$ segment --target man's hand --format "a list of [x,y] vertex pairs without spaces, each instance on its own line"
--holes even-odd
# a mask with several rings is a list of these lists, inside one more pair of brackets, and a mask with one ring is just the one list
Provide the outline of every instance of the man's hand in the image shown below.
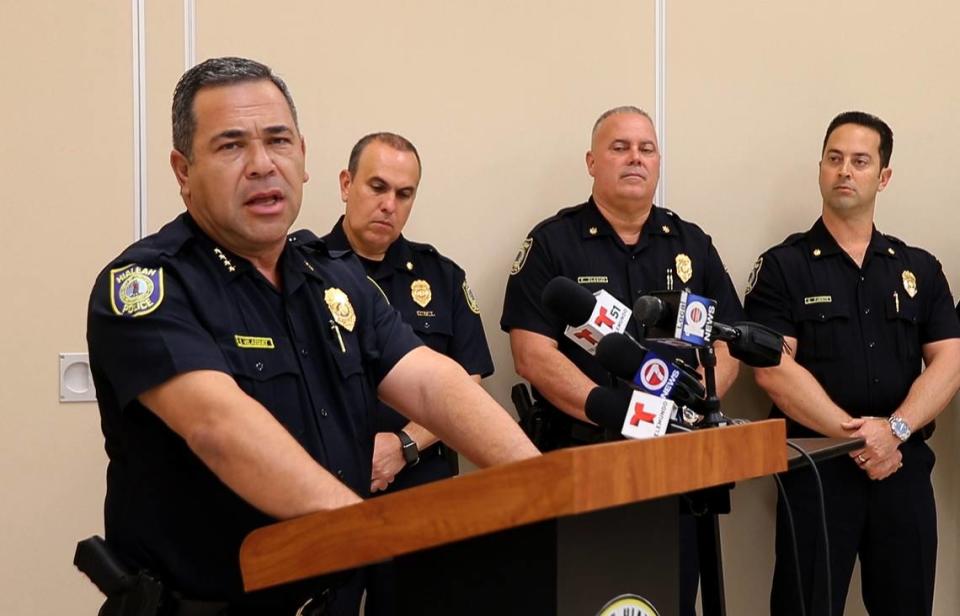
[[388,432],[381,432],[376,434],[372,461],[371,492],[384,491],[406,464],[402,454],[402,445],[399,438],[396,434]]
[[902,455],[899,450],[900,440],[893,434],[888,421],[884,418],[856,418],[841,424],[852,438],[863,438],[866,445],[861,449],[853,451],[849,454],[856,462],[871,478],[876,480],[883,479],[891,475],[901,467]]

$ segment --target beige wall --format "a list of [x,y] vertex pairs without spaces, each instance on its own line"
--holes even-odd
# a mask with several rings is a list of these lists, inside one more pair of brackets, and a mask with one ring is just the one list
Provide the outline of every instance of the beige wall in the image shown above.
[[[299,224],[324,233],[342,210],[335,180],[355,139],[372,130],[397,130],[419,145],[425,175],[407,235],[434,244],[465,267],[479,299],[498,372],[485,385],[508,406],[508,390],[515,380],[506,337],[497,326],[506,274],[520,241],[535,222],[563,206],[580,202],[590,190],[583,163],[590,125],[600,110],[630,102],[652,109],[655,98],[653,1],[609,1],[589,6],[579,2],[387,3],[284,2],[282,12],[266,18],[262,2],[198,1],[197,58],[236,53],[273,64],[294,90],[307,140],[310,180]],[[29,3],[2,2],[18,20],[3,20],[5,96],[0,105],[13,133],[0,155],[6,186],[0,283],[8,292],[0,314],[7,325],[0,400],[9,428],[0,466],[8,504],[1,509],[0,614],[94,613],[98,595],[69,565],[75,539],[100,531],[105,458],[94,404],[57,404],[56,353],[83,350],[86,297],[97,269],[132,239],[133,217],[131,12],[129,2]],[[960,46],[950,29],[960,14],[952,2],[925,2],[922,10],[893,2],[756,3],[741,0],[722,3],[670,3],[667,24],[667,204],[711,232],[740,290],[757,254],[792,231],[807,227],[819,212],[815,166],[825,125],[838,110],[863,107],[888,119],[895,130],[894,177],[879,206],[878,226],[939,254],[954,288],[960,287],[960,246],[950,240],[958,191],[949,168],[960,125],[952,116],[960,90],[952,81]],[[183,66],[182,6],[177,2],[147,2],[147,229],[154,230],[182,209],[168,165],[170,94]],[[766,480],[741,484],[734,493],[735,515],[723,520],[730,614],[764,613],[772,563],[773,486]],[[937,614],[959,613],[957,464],[960,428],[950,408],[935,439],[941,538]],[[760,418],[768,404],[745,375],[725,405],[730,414]]]

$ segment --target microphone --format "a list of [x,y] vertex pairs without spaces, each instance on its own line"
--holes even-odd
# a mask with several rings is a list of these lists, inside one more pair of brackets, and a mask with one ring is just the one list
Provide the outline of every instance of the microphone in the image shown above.
[[613,333],[604,337],[598,345],[596,355],[599,362],[611,373],[643,391],[657,396],[670,398],[681,405],[696,409],[705,396],[705,390],[699,375],[693,368],[678,360],[670,361],[637,342],[627,335],[619,333]]
[[611,333],[624,331],[628,325],[632,313],[630,309],[605,290],[600,290],[595,294],[566,277],[558,276],[545,285],[541,298],[544,307],[568,325],[563,335],[592,355],[595,355],[597,345],[602,338]]
[[713,332],[713,320],[716,309],[716,301],[685,291],[657,291],[637,299],[633,310],[636,320],[646,328],[646,338],[670,345],[681,347],[702,347],[710,345]]
[[619,430],[624,437],[632,439],[643,439],[661,436],[666,433],[670,421],[677,411],[677,405],[668,399],[657,397],[641,391],[595,387],[587,396],[585,407],[587,417],[601,427],[612,430]]
[[654,339],[673,346],[694,347],[706,346],[717,340],[726,342],[731,356],[753,367],[770,367],[779,365],[784,342],[783,336],[766,326],[751,322],[738,322],[731,326],[713,320],[717,302],[683,291],[660,291],[639,298],[634,306],[634,315],[638,322],[647,328],[647,339]]

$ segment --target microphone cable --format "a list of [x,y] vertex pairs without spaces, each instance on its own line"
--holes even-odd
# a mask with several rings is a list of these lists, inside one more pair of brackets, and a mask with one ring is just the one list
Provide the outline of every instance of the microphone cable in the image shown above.
[[[787,439],[786,444],[799,453],[808,462],[813,473],[818,494],[825,556],[826,591],[827,607],[826,616],[832,616],[832,582],[831,563],[824,491],[822,481],[816,464],[812,457],[801,447]],[[788,512],[788,520],[790,525],[794,547],[795,564],[798,584],[801,584],[798,549],[793,518],[789,503],[779,477],[774,475],[778,485],[784,498],[784,502]],[[801,585],[800,589],[800,601],[802,611],[804,606],[803,590]]]
[[778,473],[772,475],[775,482],[786,509],[788,524],[793,551],[793,556],[799,600],[800,612],[801,616],[807,616],[799,559],[799,552],[794,519],[791,506],[781,479]]

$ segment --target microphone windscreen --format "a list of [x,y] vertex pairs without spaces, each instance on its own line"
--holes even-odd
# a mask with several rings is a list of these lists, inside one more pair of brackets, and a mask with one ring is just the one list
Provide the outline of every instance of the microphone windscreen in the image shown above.
[[635,303],[633,309],[633,315],[636,321],[645,327],[652,327],[656,325],[662,317],[667,307],[661,298],[645,295],[638,298]]
[[642,365],[646,354],[645,350],[628,336],[622,333],[610,333],[601,339],[596,350],[596,357],[602,366],[616,376],[626,380],[632,380]]
[[588,394],[585,404],[586,416],[598,426],[619,432],[622,428],[632,395],[630,390],[601,387],[596,387]]
[[596,298],[589,290],[570,279],[562,276],[557,276],[545,285],[541,298],[543,306],[569,326],[577,327],[585,323],[590,317],[596,304]]

